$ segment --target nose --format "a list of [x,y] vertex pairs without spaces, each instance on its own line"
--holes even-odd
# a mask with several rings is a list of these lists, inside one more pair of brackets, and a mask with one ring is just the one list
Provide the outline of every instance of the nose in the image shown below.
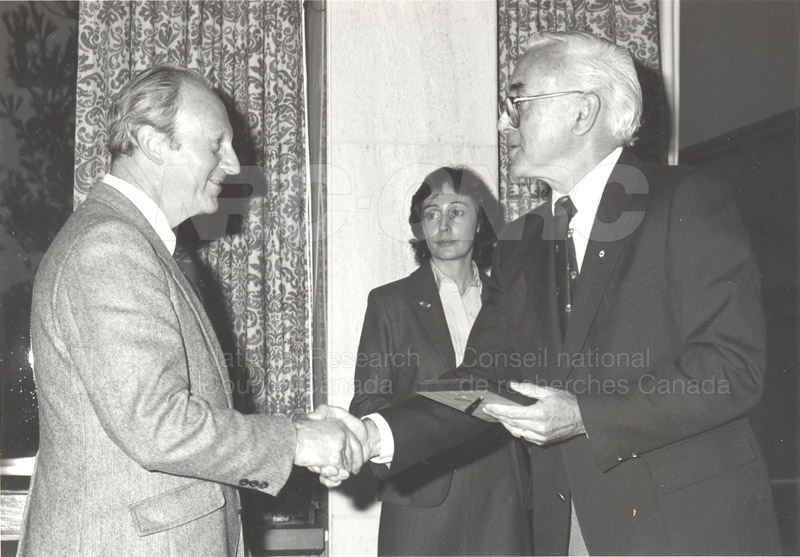
[[512,125],[509,117],[506,111],[504,109],[500,115],[498,119],[497,125],[497,129],[499,133],[506,134],[515,129]]
[[224,170],[229,175],[235,175],[240,173],[240,164],[237,156],[232,146],[227,146],[223,152],[223,158],[220,164],[220,168]]
[[449,222],[450,218],[446,213],[441,216],[439,223],[439,231],[445,231],[449,230]]

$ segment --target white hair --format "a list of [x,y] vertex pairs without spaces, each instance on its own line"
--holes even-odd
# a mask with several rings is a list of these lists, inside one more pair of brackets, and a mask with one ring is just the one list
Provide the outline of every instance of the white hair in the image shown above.
[[641,124],[642,106],[642,93],[633,62],[626,49],[586,32],[572,31],[570,32],[540,32],[533,35],[528,42],[526,52],[550,46],[559,49],[557,59],[559,68],[563,73],[555,77],[559,78],[598,95],[605,106],[605,120],[615,138],[627,145],[632,145],[635,141],[635,135]]

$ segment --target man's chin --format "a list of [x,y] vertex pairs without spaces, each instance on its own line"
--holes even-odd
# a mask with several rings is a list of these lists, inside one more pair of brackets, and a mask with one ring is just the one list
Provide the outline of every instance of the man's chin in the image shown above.
[[209,181],[205,190],[203,193],[203,213],[210,214],[214,213],[218,210],[219,206],[218,198],[222,191],[222,186],[217,182]]
[[198,204],[195,211],[195,216],[202,215],[208,215],[213,214],[217,212],[219,208],[219,204],[217,198],[213,197],[214,198],[207,198],[203,199],[203,202]]
[[218,199],[215,197],[207,200],[205,207],[204,214],[212,214],[217,212],[219,208],[219,204]]
[[514,183],[525,180],[537,178],[540,171],[538,166],[527,163],[520,159],[523,158],[518,156],[510,158],[509,172],[509,176]]
[[567,185],[567,192],[574,185],[575,181],[571,172],[567,169],[561,166],[545,165],[536,165],[516,164],[512,162],[509,171],[509,176],[513,184],[529,180],[540,180],[551,184],[553,183]]
[[536,168],[532,166],[512,164],[509,169],[509,176],[513,184],[516,183],[537,178]]

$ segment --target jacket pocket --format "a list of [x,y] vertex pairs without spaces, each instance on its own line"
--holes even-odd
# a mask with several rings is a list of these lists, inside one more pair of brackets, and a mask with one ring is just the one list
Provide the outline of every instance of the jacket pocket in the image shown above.
[[719,429],[705,433],[685,441],[680,442],[667,448],[655,451],[643,456],[656,486],[663,493],[669,493],[723,473],[756,460],[757,456],[744,434],[739,423],[734,423]]
[[165,531],[191,522],[209,514],[225,506],[225,499],[220,486],[214,483],[205,481],[195,481],[189,484],[149,498],[129,506],[134,522],[140,536],[146,536]]

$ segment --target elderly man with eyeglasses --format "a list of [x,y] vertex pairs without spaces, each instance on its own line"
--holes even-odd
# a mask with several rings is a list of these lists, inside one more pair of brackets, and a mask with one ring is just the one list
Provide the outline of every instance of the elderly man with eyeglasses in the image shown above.
[[[519,61],[510,81],[497,128],[508,140],[512,177],[540,179],[553,187],[552,200],[508,226],[495,251],[488,298],[476,320],[467,349],[477,356],[451,374],[455,377],[478,377],[510,382],[512,388],[536,400],[533,405],[489,404],[482,410],[529,445],[532,468],[534,546],[536,554],[693,554],[777,554],[780,546],[766,466],[746,414],[760,400],[765,378],[765,330],[758,273],[741,219],[725,188],[706,180],[699,170],[643,163],[629,150],[640,123],[641,92],[632,61],[624,49],[585,33],[539,33]],[[391,466],[372,464],[386,478],[438,452],[471,440],[487,423],[419,397],[365,418],[370,456]]]

